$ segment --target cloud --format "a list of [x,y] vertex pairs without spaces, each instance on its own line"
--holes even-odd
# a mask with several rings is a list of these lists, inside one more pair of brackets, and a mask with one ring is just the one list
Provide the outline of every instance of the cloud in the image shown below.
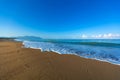
[[105,38],[107,39],[112,38],[110,39],[115,38],[120,38],[120,34],[115,34],[109,33],[107,34],[103,34],[93,35],[90,37],[95,38]]
[[89,35],[89,36],[85,34],[81,35],[81,38],[87,38],[100,39],[118,39],[119,38],[120,40],[120,34],[115,34],[109,33],[107,34],[101,34],[93,35]]
[[84,34],[82,34],[81,38],[87,38],[88,36]]

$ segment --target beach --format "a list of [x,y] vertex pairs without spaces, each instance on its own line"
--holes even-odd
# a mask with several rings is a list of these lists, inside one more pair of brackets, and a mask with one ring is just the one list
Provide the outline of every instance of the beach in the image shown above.
[[18,42],[6,40],[2,40],[1,42],[0,40],[0,80],[120,80],[120,66],[118,65],[111,64],[107,62],[97,61],[99,60],[86,59],[75,55],[65,54],[60,54],[52,52],[46,52],[48,51],[42,52],[38,49],[26,48],[23,46],[22,42]]

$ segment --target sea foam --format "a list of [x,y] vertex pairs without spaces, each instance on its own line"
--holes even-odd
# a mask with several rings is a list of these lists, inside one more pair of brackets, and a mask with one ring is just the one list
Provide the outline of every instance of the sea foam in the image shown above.
[[120,64],[120,53],[119,49],[120,50],[119,48],[105,47],[95,46],[83,45],[69,44],[65,43],[61,43],[45,42],[36,42],[28,41],[24,41],[23,43],[26,48],[32,48],[41,49],[41,51],[51,51],[56,52],[60,54],[72,54],[80,56],[86,58],[96,59],[98,60],[105,61],[115,64]]

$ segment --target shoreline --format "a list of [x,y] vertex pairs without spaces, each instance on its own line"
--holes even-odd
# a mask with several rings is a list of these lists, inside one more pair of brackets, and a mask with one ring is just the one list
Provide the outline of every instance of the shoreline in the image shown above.
[[[68,55],[73,55],[83,58],[88,59],[95,60],[103,62],[106,62],[111,64],[120,66],[120,64],[109,62],[111,61],[97,59],[95,58],[88,58],[83,56],[83,57],[79,55],[75,54],[65,54]],[[43,48],[39,48],[29,47],[28,48],[35,49],[37,49],[41,51],[41,52],[45,52],[41,49]],[[47,52],[51,52],[56,53],[62,55],[64,55],[62,53],[55,51],[45,51]],[[23,45],[24,46],[24,43],[23,41],[19,41],[17,42],[21,42]],[[25,48],[27,48],[28,47],[24,47]]]
[[[31,49],[35,49],[36,51],[36,49],[41,51],[42,52],[51,52],[56,53],[62,55],[70,55],[77,56],[81,58],[89,59],[98,61],[107,63],[115,65],[120,66],[120,64],[111,63],[111,62],[103,60],[92,58],[88,58],[80,56],[76,54],[62,54],[58,52],[54,51],[42,51],[42,49],[40,48],[36,48],[28,47]],[[24,48],[26,48],[25,46]]]
[[79,56],[68,54],[61,54],[63,55],[53,52],[42,52],[38,49],[26,48],[22,48],[22,44],[23,45],[21,42],[11,41],[0,41],[0,80],[39,80],[119,80],[120,78],[119,73],[120,75],[120,66],[111,64],[107,62],[104,62],[96,60],[89,59],[83,58]]

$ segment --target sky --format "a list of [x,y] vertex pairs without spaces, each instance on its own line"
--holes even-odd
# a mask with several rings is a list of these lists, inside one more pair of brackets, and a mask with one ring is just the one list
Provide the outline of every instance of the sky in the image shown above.
[[0,0],[0,36],[3,37],[25,36],[36,36],[44,38],[70,38],[74,39],[89,38],[120,38],[120,1],[118,0]]

